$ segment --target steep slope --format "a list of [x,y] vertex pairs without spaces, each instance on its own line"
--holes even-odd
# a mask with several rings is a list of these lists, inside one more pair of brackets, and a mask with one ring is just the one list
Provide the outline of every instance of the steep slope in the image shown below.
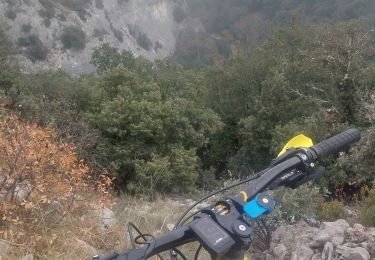
[[0,0],[0,25],[6,25],[9,38],[20,47],[29,59],[19,55],[20,62],[28,71],[50,68],[60,68],[72,74],[81,74],[96,70],[89,62],[93,49],[105,43],[118,48],[130,50],[137,55],[142,55],[152,60],[170,57],[189,67],[199,67],[211,64],[222,65],[231,55],[249,51],[263,39],[273,25],[288,22],[292,16],[298,17],[301,22],[344,21],[366,17],[372,25],[375,21],[375,0],[305,0],[301,1],[291,0],[117,0]]
[[105,43],[120,49],[130,49],[137,55],[142,55],[150,59],[160,59],[170,55],[175,51],[176,35],[190,22],[184,21],[176,22],[173,13],[176,4],[171,0],[56,0],[0,0],[0,23],[4,25],[11,40],[23,49],[26,54],[33,62],[21,57],[21,62],[27,69],[60,68],[74,74],[79,74],[94,71],[93,66],[89,62],[93,49]]

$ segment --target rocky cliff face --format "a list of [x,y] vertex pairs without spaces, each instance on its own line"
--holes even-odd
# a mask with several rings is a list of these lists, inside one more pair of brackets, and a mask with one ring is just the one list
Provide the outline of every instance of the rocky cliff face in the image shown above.
[[[62,69],[73,74],[80,74],[94,71],[94,67],[89,63],[93,49],[106,43],[117,48],[131,50],[137,55],[142,55],[152,60],[167,57],[175,51],[176,38],[179,32],[187,27],[199,28],[199,23],[186,17],[183,12],[179,14],[184,8],[183,4],[172,0],[0,0],[0,24],[4,26],[10,39],[27,53],[28,59],[23,55],[19,55],[18,59],[26,70],[53,69]],[[74,28],[69,32],[76,35],[66,35],[67,39],[63,38],[66,28]],[[83,37],[83,42],[75,46],[74,40],[79,42]]]

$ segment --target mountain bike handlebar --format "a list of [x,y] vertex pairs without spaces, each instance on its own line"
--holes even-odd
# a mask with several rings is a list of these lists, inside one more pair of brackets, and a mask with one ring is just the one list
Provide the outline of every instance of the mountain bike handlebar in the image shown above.
[[147,245],[142,248],[129,250],[122,253],[118,253],[112,252],[106,255],[96,257],[93,259],[104,260],[114,260],[112,259],[121,260],[132,260],[145,259],[147,258],[168,250],[197,240],[194,235],[188,224],[177,229],[171,231],[165,235],[154,239]]
[[245,190],[247,201],[251,199],[270,185],[273,181],[279,177],[280,173],[282,173],[297,167],[302,163],[307,164],[313,163],[318,160],[346,149],[350,145],[360,140],[360,131],[357,129],[350,129],[341,133],[319,143],[309,148],[305,148],[301,153],[294,156],[267,170],[262,176],[257,179],[257,181],[249,185]]
[[351,144],[356,142],[360,140],[361,137],[360,132],[358,129],[350,129],[346,131],[332,137],[310,148],[316,152],[317,158],[324,158],[332,154],[338,153],[339,152],[345,149]]
[[[315,162],[330,155],[341,151],[345,149],[350,145],[360,140],[360,132],[356,129],[351,129],[330,138],[309,148],[301,148],[297,150],[284,160],[264,170],[260,176],[252,182],[242,191],[239,194],[221,201],[199,212],[191,222],[176,229],[163,236],[153,239],[145,244],[142,248],[134,249],[121,253],[112,253],[106,256],[98,257],[93,259],[108,260],[132,260],[145,259],[160,253],[194,241],[199,241],[203,246],[213,257],[219,256],[223,259],[243,259],[245,248],[251,243],[251,225],[244,220],[244,213],[251,217],[249,218],[255,218],[270,211],[272,206],[269,206],[270,200],[267,196],[260,197],[260,193],[265,190],[280,177],[285,176],[287,172],[291,175],[299,174],[299,171],[307,171],[314,167]],[[297,172],[292,171],[299,168]]]

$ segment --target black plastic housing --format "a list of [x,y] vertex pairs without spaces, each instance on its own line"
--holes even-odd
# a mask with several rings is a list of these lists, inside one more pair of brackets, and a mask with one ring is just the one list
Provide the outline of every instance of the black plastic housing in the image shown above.
[[207,216],[199,220],[190,226],[191,228],[204,248],[214,257],[221,256],[226,253],[234,246],[235,242],[227,232],[215,222],[212,218]]

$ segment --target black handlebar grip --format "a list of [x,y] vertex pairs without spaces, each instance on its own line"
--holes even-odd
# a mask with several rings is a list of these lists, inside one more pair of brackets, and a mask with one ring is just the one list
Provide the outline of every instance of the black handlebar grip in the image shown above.
[[361,136],[359,130],[353,128],[341,133],[311,147],[311,149],[315,151],[317,157],[319,158],[323,158],[329,156],[329,155],[337,153],[343,150],[351,144],[356,142],[360,140]]

